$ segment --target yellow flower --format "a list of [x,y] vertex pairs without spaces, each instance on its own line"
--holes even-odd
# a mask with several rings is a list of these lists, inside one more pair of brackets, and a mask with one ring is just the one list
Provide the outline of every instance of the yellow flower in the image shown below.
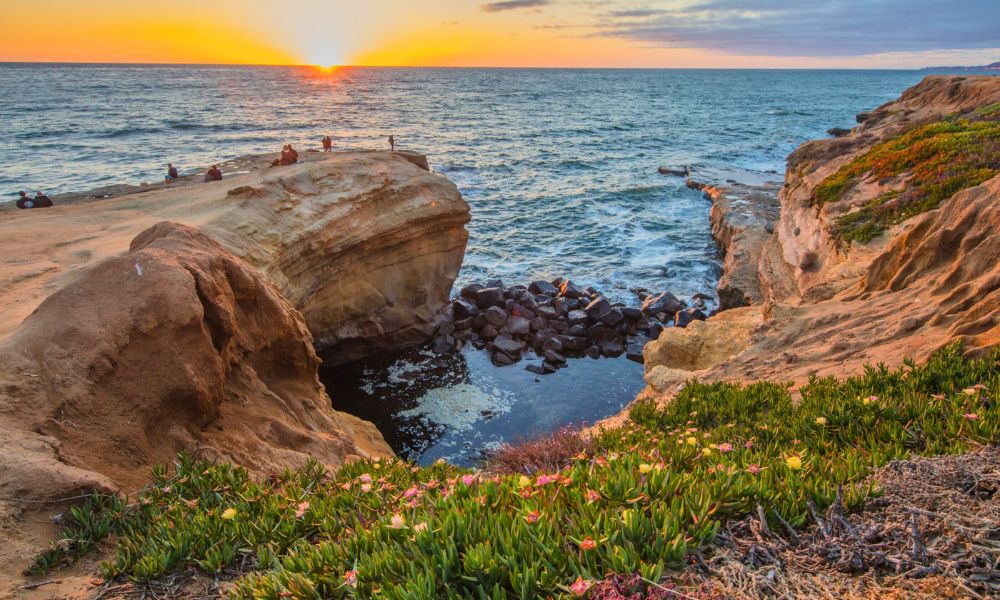
[[702,449],[702,454],[703,456],[707,456],[711,455],[712,452],[711,448],[706,447]]
[[531,484],[531,480],[527,477],[523,475],[521,475],[518,480],[518,488],[521,489],[525,488]]
[[815,421],[817,425],[824,426],[827,424],[827,420],[825,417],[819,416],[821,417],[816,417]]
[[963,389],[963,393],[968,396],[973,396],[977,394],[978,390],[974,388],[970,387],[971,388],[967,388]]
[[237,511],[233,508],[228,508],[221,513],[221,518],[225,520],[231,520],[237,515]]
[[800,457],[796,456],[790,456],[786,459],[786,463],[789,468],[793,470],[797,470],[801,469],[802,465],[802,461]]
[[644,463],[639,465],[639,469],[640,473],[645,474],[651,471],[654,468],[649,464]]
[[697,440],[694,436],[687,436],[686,441],[687,445],[693,446],[697,445],[698,441]]

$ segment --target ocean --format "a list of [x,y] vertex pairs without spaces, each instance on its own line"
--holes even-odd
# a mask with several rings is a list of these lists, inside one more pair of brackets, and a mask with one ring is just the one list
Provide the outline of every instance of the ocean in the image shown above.
[[[708,224],[709,202],[678,179],[657,174],[660,164],[743,170],[754,177],[781,178],[785,157],[803,141],[824,136],[828,128],[853,126],[854,115],[894,98],[926,74],[915,71],[472,69],[342,68],[326,74],[310,67],[31,65],[0,66],[0,197],[12,201],[18,190],[79,191],[106,184],[160,181],[168,160],[187,172],[245,154],[277,151],[288,142],[302,149],[317,147],[323,134],[333,136],[335,150],[385,148],[387,135],[394,134],[401,148],[427,154],[433,169],[455,182],[472,209],[468,250],[458,284],[497,278],[513,284],[563,276],[604,291],[612,300],[635,304],[634,287],[668,290],[685,299],[699,292],[713,294],[721,264]],[[623,358],[595,361],[588,367],[573,365],[543,381],[517,366],[497,370],[481,355],[467,352],[446,361],[416,352],[398,357],[385,357],[323,374],[335,406],[375,420],[398,452],[421,461],[442,457],[467,463],[478,450],[513,438],[615,413],[642,388],[642,367]]]

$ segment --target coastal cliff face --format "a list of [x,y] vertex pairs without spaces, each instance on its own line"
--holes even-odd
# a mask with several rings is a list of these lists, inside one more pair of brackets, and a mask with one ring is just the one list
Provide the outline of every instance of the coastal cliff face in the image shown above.
[[164,219],[199,228],[233,254],[260,270],[302,314],[323,357],[333,363],[348,361],[377,350],[391,350],[422,342],[434,333],[439,312],[448,304],[450,289],[462,263],[467,237],[468,207],[451,181],[427,171],[425,157],[385,152],[346,152],[329,154],[302,153],[303,163],[230,175],[222,182],[164,187],[143,193],[37,211],[9,212],[0,223],[0,276],[7,284],[0,291],[0,304],[6,308],[0,319],[0,336],[7,335],[51,293],[60,289],[97,261],[118,255],[142,231]]
[[[1000,174],[1000,105],[1000,77],[929,77],[898,99],[858,118],[861,124],[844,137],[805,143],[789,157],[785,183],[778,195],[781,213],[772,235],[756,223],[756,237],[765,237],[755,256],[726,261],[726,277],[746,277],[748,264],[755,270],[761,293],[753,308],[721,312],[691,332],[669,329],[646,347],[647,394],[669,396],[679,383],[692,376],[709,380],[750,381],[769,379],[804,383],[811,375],[853,375],[867,363],[900,364],[906,357],[921,361],[938,348],[958,339],[967,353],[975,355],[1000,342]],[[713,224],[741,219],[731,212],[747,208],[726,205],[713,212]],[[692,363],[691,353],[677,348],[725,346]],[[728,252],[736,238],[715,232]]]
[[139,489],[148,479],[151,465],[171,462],[179,451],[241,464],[258,473],[271,474],[314,458],[334,467],[360,457],[392,455],[374,425],[334,410],[316,374],[319,362],[302,316],[259,271],[231,254],[201,232],[175,223],[160,223],[137,236],[126,254],[101,262],[46,299],[0,347],[0,488],[5,496],[49,501],[93,489],[108,491]]

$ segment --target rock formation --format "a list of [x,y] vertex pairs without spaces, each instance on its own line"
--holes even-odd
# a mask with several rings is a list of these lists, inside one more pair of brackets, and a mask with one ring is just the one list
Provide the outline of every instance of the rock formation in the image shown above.
[[55,499],[91,489],[134,491],[148,480],[150,465],[168,463],[182,450],[239,463],[259,473],[270,473],[313,457],[334,466],[354,457],[392,455],[374,425],[335,411],[317,376],[318,359],[302,316],[259,271],[195,229],[165,221],[137,235],[127,253],[106,260],[79,273],[75,280],[48,297],[0,347],[0,493],[7,498]]
[[78,272],[98,260],[119,254],[138,233],[163,219],[198,227],[236,256],[258,268],[301,313],[325,359],[335,363],[355,359],[373,351],[402,348],[428,339],[435,331],[463,259],[467,237],[468,207],[451,181],[426,171],[426,159],[418,155],[378,152],[345,152],[328,154],[304,153],[300,164],[234,173],[221,182],[175,186],[78,205],[61,205],[55,210],[7,214],[0,222],[0,277],[12,283],[0,290],[0,304],[6,308],[0,320],[0,335],[6,335],[49,294],[67,284]]
[[[836,219],[861,209],[885,192],[884,183],[863,178],[836,201],[816,206],[817,188],[840,168],[884,141],[897,139],[902,133],[958,113],[965,114],[1000,103],[1000,77],[933,77],[906,91],[899,100],[883,105],[858,121],[862,124],[842,137],[805,143],[789,157],[784,185],[779,194],[781,217],[751,255],[760,291],[759,299],[748,295],[755,308],[726,311],[687,331],[668,329],[646,348],[647,393],[662,394],[691,375],[712,380],[787,380],[802,384],[812,375],[843,375],[856,373],[866,363],[900,364],[905,357],[920,361],[945,344],[958,340],[971,355],[1000,342],[1000,175],[956,193],[933,209],[893,225],[867,243],[845,243],[834,235]],[[736,343],[704,360],[691,360],[688,345],[712,335]],[[725,280],[748,280],[745,260],[734,266],[727,258]],[[713,227],[724,243],[732,243],[716,224],[722,220],[713,218]],[[905,172],[892,183],[905,189],[909,174]],[[726,194],[726,185],[713,188],[716,200]],[[977,151],[990,153],[989,141]]]

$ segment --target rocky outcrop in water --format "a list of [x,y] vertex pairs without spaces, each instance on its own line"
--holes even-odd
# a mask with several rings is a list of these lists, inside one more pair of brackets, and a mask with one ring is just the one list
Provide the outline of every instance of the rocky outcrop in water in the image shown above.
[[126,253],[93,266],[44,301],[0,347],[0,489],[4,496],[39,500],[66,497],[85,490],[135,490],[148,480],[151,465],[171,462],[179,450],[237,463],[259,473],[274,473],[312,457],[333,466],[360,456],[388,456],[392,453],[372,424],[335,411],[317,376],[318,359],[303,317],[265,276],[196,229],[162,222],[137,236]]
[[590,287],[583,288],[564,278],[551,281],[539,280],[527,285],[504,286],[500,281],[465,286],[451,305],[452,320],[440,326],[432,348],[439,353],[449,352],[470,343],[489,352],[495,365],[504,366],[519,362],[524,352],[533,352],[544,360],[542,366],[530,365],[526,368],[540,374],[551,373],[567,365],[567,358],[625,356],[642,363],[645,343],[659,336],[666,323],[683,327],[693,321],[707,318],[708,309],[700,297],[691,307],[668,292],[655,295],[644,293],[642,308],[611,302],[600,292]]

